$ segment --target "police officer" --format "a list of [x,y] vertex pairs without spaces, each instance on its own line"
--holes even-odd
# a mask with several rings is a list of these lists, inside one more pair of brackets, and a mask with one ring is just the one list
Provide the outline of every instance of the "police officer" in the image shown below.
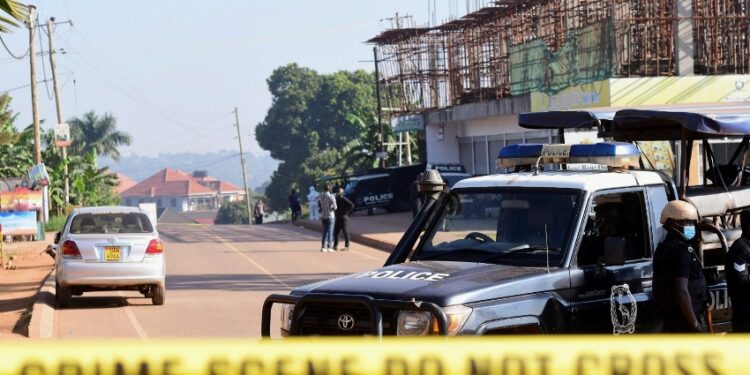
[[702,269],[702,264],[695,250],[696,225],[698,221],[698,212],[694,206],[684,201],[671,201],[664,208],[661,215],[661,222],[667,232],[666,238],[656,249],[653,262],[654,271],[653,284],[653,294],[662,311],[664,324],[664,331],[672,333],[697,332],[705,332],[707,328],[705,322],[706,305],[708,298],[706,281]]
[[732,311],[732,332],[750,332],[750,275],[748,275],[748,264],[750,264],[750,210],[743,210],[740,215],[740,219],[742,230],[742,235],[740,239],[736,240],[730,248],[727,256],[725,269],[726,271],[729,294],[731,299]]

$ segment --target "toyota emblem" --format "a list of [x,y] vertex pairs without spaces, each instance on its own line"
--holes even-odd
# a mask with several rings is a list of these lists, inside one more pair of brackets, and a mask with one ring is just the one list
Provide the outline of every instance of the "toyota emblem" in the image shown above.
[[354,319],[351,315],[345,314],[339,316],[338,321],[338,327],[342,330],[348,331],[354,328],[355,319],[354,321]]

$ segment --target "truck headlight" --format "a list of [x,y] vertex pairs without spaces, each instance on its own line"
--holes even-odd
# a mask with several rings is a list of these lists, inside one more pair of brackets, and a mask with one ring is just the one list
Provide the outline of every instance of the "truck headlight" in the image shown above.
[[[436,335],[439,331],[437,321],[433,318],[431,313],[424,311],[417,311],[403,310],[399,312],[397,323],[397,334],[401,336],[413,336],[426,335],[431,333]],[[472,308],[462,305],[455,305],[443,308],[444,313],[446,314],[448,326],[448,334],[452,336],[456,335],[463,326],[472,312]]]
[[281,336],[287,336],[291,328],[292,319],[294,310],[294,304],[280,304],[281,311],[280,314],[280,320]]
[[429,332],[432,320],[432,314],[426,311],[403,310],[399,312],[397,323],[397,334],[400,336],[412,336],[427,335]]

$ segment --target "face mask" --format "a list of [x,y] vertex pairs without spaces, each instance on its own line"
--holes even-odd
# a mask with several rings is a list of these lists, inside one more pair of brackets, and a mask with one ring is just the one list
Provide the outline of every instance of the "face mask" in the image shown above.
[[683,227],[683,236],[686,240],[690,240],[694,238],[696,234],[695,226],[691,225],[687,225]]

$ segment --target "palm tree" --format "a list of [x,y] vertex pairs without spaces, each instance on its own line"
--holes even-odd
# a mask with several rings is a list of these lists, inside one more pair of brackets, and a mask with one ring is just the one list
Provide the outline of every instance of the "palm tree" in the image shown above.
[[68,121],[71,130],[72,146],[71,144],[72,151],[79,155],[86,154],[93,151],[96,156],[107,156],[115,160],[119,160],[120,154],[118,150],[118,146],[131,144],[131,138],[129,134],[117,130],[116,125],[116,119],[110,114],[105,114],[101,117],[92,111],[84,114],[82,118],[74,118]]
[[28,7],[21,3],[15,0],[0,0],[0,33],[6,33],[10,31],[12,27],[17,27],[18,23],[16,21],[22,22],[28,18]]

